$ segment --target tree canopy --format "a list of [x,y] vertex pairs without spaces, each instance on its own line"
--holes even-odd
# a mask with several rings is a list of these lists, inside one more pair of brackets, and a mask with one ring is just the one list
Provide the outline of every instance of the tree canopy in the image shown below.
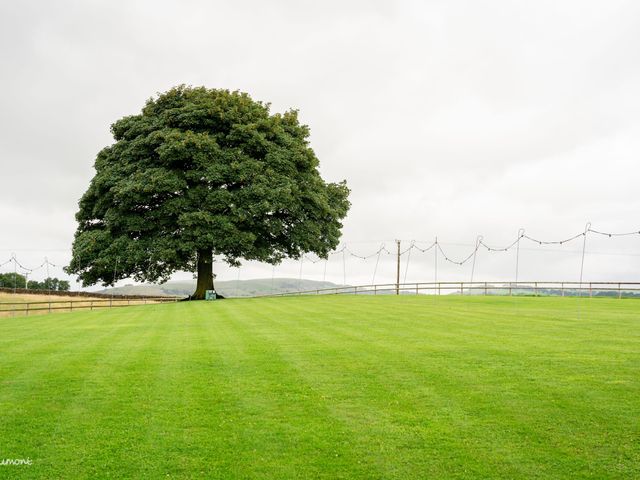
[[98,153],[95,163],[95,175],[79,203],[78,224],[73,245],[73,257],[66,271],[76,274],[85,286],[101,282],[107,286],[122,278],[132,277],[139,281],[166,281],[174,271],[198,271],[198,284],[194,297],[202,298],[206,289],[214,288],[211,270],[212,255],[220,256],[232,266],[238,266],[242,258],[276,264],[287,257],[296,259],[308,251],[324,257],[338,245],[343,220],[349,208],[347,182],[327,183],[319,176],[317,156],[309,145],[309,127],[300,124],[296,110],[271,114],[269,104],[253,100],[248,94],[235,91],[179,86],[148,100],[140,114],[124,117],[113,124],[111,129],[115,142]]

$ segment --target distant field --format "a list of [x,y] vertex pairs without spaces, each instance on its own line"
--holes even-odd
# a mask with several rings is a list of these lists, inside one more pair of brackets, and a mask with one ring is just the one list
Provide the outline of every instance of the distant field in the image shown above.
[[69,295],[55,295],[48,296],[45,292],[37,294],[17,294],[0,292],[0,302],[29,302],[48,301],[49,298],[52,301],[72,301],[105,299],[103,298],[96,297],[81,297]]
[[324,297],[247,299],[157,305],[0,320],[0,458],[31,458],[32,466],[0,466],[1,478],[388,478],[407,479],[430,478],[640,478],[640,301],[612,299],[390,296],[328,296]]
[[[39,294],[16,294],[0,292],[0,317],[22,316],[25,314],[24,307],[10,304],[17,303],[40,302],[65,302],[73,301],[77,305],[89,305],[92,300],[101,300],[97,298],[93,298],[72,296],[49,296],[45,293]],[[43,308],[49,305],[41,304],[43,305],[33,305],[33,308]],[[52,303],[52,306],[69,306],[61,303]],[[69,309],[62,309],[55,312],[70,311]],[[35,313],[43,313],[36,311]],[[32,314],[35,312],[31,311]]]
[[[43,313],[49,313],[49,307],[51,307],[50,313],[63,313],[84,308],[93,309],[106,308],[109,304],[109,297],[96,297],[53,295],[49,296],[45,292],[38,294],[16,294],[0,292],[0,318],[42,314]],[[110,301],[112,305],[137,305],[149,303],[151,301],[142,299],[134,300],[120,299],[116,297]]]

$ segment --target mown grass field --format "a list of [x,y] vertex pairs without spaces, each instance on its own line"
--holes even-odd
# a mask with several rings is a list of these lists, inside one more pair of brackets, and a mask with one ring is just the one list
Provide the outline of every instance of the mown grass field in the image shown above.
[[230,300],[157,305],[0,320],[0,458],[30,458],[33,465],[0,466],[1,478],[403,478],[640,478],[640,301],[566,298],[330,296],[325,297]]

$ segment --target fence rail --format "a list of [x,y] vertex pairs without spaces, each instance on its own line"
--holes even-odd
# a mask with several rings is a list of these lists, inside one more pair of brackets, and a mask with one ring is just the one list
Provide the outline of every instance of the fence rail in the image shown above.
[[640,297],[640,282],[554,282],[550,281],[536,282],[484,282],[480,281],[468,282],[433,282],[395,283],[368,285],[347,286],[261,295],[256,297],[272,297],[306,295],[352,294],[359,295],[398,294],[415,294],[448,295],[452,294],[469,295],[493,295],[574,296],[602,296],[620,298]]
[[128,306],[176,302],[182,298],[178,297],[156,297],[134,298],[126,298],[112,297],[114,298],[102,299],[70,300],[33,301],[25,302],[0,302],[0,317],[5,316],[28,315],[32,314],[53,313],[57,311],[74,311],[84,309],[95,310],[93,309],[124,307]]

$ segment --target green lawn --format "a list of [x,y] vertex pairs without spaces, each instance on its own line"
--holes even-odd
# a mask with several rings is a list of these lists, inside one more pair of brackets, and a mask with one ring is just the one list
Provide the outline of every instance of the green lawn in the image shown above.
[[44,316],[0,319],[0,459],[30,458],[33,465],[0,466],[1,478],[368,478],[595,478],[640,478],[640,300],[554,298],[365,296],[321,297],[230,300],[145,306]]

